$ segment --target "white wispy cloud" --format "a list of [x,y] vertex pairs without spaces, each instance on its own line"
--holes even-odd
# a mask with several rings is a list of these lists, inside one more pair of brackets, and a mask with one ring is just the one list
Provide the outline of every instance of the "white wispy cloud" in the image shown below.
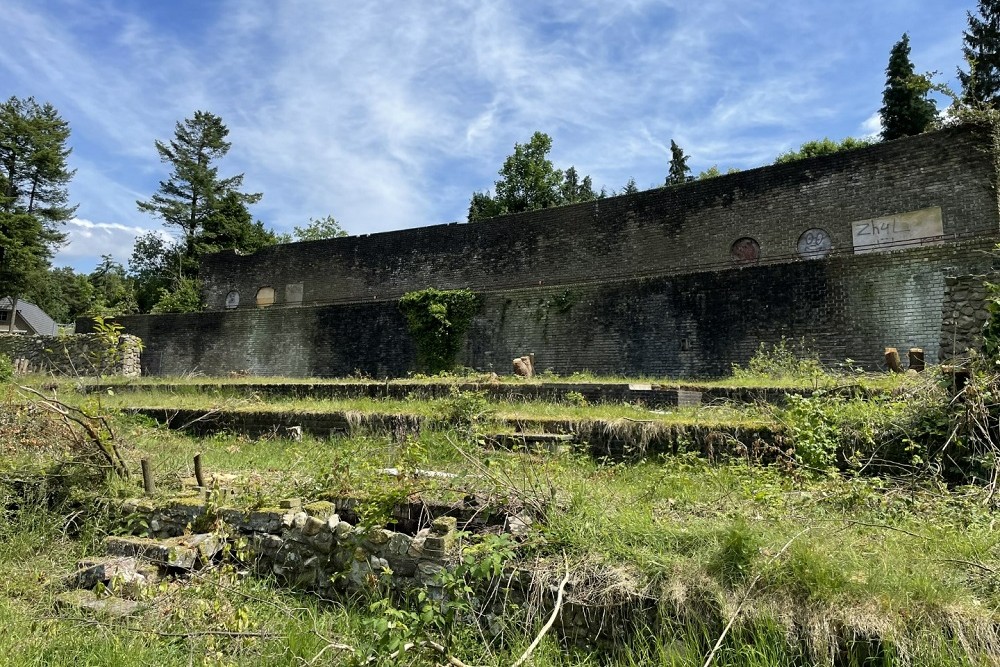
[[871,128],[879,104],[889,47],[908,28],[918,70],[941,69],[950,77],[958,60],[964,9],[931,1],[792,3],[769,0],[621,0],[557,0],[536,4],[450,0],[434,3],[329,3],[232,0],[206,5],[195,19],[167,3],[124,4],[108,0],[7,0],[0,28],[0,86],[14,94],[52,101],[72,126],[76,176],[70,190],[82,221],[99,220],[122,228],[76,225],[62,257],[81,262],[108,250],[124,260],[129,230],[156,228],[160,222],[137,213],[134,200],[148,197],[168,172],[154,151],[153,140],[170,138],[175,123],[201,108],[220,115],[231,130],[232,151],[219,169],[222,174],[246,173],[245,189],[265,193],[254,214],[283,232],[312,218],[333,213],[352,234],[464,219],[470,192],[490,187],[505,156],[538,129],[554,137],[553,161],[591,175],[598,187],[620,188],[632,176],[642,186],[662,183],[673,138],[685,148],[694,169],[756,166],[811,138],[844,136]]

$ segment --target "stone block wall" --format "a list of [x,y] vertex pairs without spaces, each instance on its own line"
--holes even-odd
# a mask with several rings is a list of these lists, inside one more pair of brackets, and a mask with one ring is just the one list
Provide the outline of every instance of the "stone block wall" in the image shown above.
[[10,334],[0,334],[0,353],[15,361],[24,359],[29,372],[35,372],[74,376],[116,375],[137,378],[141,373],[141,340],[133,335],[120,336],[117,350],[106,350],[102,338],[90,332],[63,336],[45,336]]
[[978,351],[982,344],[981,333],[988,317],[988,295],[987,282],[996,283],[1000,282],[1000,274],[952,276],[946,279],[946,292],[942,307],[942,332],[940,348],[940,358],[944,361],[955,361],[959,363],[969,358],[971,351]]
[[[286,508],[239,509],[211,507],[195,495],[156,504],[147,500],[128,499],[121,507],[125,523],[147,525],[152,538],[162,539],[183,535],[193,527],[221,519],[231,540],[245,538],[253,565],[259,574],[272,575],[291,587],[313,591],[328,599],[360,592],[375,593],[379,587],[400,591],[422,586],[437,599],[443,599],[442,573],[458,564],[462,550],[457,529],[468,530],[453,517],[439,517],[411,534],[376,527],[363,527],[345,520],[333,503],[321,501],[303,505],[297,500],[282,501]],[[579,595],[569,592],[554,630],[567,640],[583,642],[620,641],[637,627],[646,627],[655,620],[654,609],[647,599],[622,593],[616,603],[595,608]],[[505,604],[522,610],[531,599],[538,619],[546,617],[554,604],[556,577],[561,576],[561,564],[554,569],[536,560],[533,569],[523,566],[508,567],[498,580],[473,582],[477,587],[474,598],[490,606],[478,610],[490,628],[490,617],[512,624],[511,611]],[[528,525],[513,518],[498,529],[524,533]]]

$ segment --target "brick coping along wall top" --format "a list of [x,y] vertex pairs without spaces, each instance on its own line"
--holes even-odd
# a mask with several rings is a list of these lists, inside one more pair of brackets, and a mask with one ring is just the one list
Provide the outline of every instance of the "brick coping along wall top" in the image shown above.
[[415,346],[395,301],[407,290],[469,288],[484,297],[457,363],[483,371],[510,372],[511,358],[535,352],[538,368],[567,374],[581,369],[603,374],[686,377],[724,375],[750,358],[760,343],[802,339],[827,363],[852,362],[867,368],[880,368],[885,347],[921,347],[932,364],[976,346],[978,304],[963,303],[979,290],[953,289],[947,278],[988,274],[998,270],[990,253],[1000,229],[993,136],[988,128],[964,126],[843,152],[672,187],[468,224],[454,224],[271,247],[249,256],[221,252],[204,258],[201,274],[207,313],[121,317],[127,331],[144,339],[143,373],[157,375],[200,373],[329,377],[362,372],[381,379],[416,371]]
[[984,128],[965,126],[786,164],[768,166],[697,182],[467,224],[455,223],[327,240],[277,245],[245,257],[229,251],[204,258],[201,273],[207,310],[255,308],[260,305],[301,306],[396,298],[408,291],[429,287],[495,290],[689,273],[759,263],[789,262],[864,252],[863,235],[875,232],[892,234],[891,226],[913,226],[890,249],[995,234],[1000,228],[995,191],[996,175],[989,132]]

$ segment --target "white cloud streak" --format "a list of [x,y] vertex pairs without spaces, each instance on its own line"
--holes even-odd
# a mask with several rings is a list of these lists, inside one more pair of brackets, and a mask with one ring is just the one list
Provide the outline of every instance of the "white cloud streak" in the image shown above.
[[622,0],[557,0],[542,4],[457,0],[435,3],[320,3],[299,1],[231,0],[200,8],[195,22],[181,5],[115,3],[111,0],[7,0],[0,29],[0,85],[16,94],[52,101],[73,127],[75,178],[71,190],[82,220],[105,220],[122,228],[77,226],[62,257],[97,259],[99,246],[124,259],[128,249],[103,243],[107,235],[124,244],[130,231],[159,225],[136,211],[134,201],[149,196],[166,173],[153,148],[154,139],[169,139],[175,123],[201,108],[219,114],[230,127],[233,147],[220,172],[246,174],[245,188],[266,195],[254,212],[269,225],[285,232],[311,218],[332,214],[353,234],[463,219],[471,192],[490,187],[505,156],[538,129],[554,137],[553,161],[591,175],[598,187],[620,188],[631,176],[642,186],[662,183],[672,137],[686,149],[694,169],[756,166],[807,140],[867,132],[878,107],[889,49],[909,23],[917,68],[952,71],[959,54],[964,8],[940,8],[940,2],[889,0],[874,7],[859,0],[823,4],[749,0]]

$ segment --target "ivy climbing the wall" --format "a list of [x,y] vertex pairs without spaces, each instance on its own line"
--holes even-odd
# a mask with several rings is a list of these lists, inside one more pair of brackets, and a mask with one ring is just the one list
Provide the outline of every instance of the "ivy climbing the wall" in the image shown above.
[[479,298],[471,290],[441,290],[430,288],[407,293],[399,301],[400,309],[406,318],[409,330],[416,342],[418,359],[421,369],[432,374],[454,369],[456,356],[461,346],[463,338],[479,306]]

